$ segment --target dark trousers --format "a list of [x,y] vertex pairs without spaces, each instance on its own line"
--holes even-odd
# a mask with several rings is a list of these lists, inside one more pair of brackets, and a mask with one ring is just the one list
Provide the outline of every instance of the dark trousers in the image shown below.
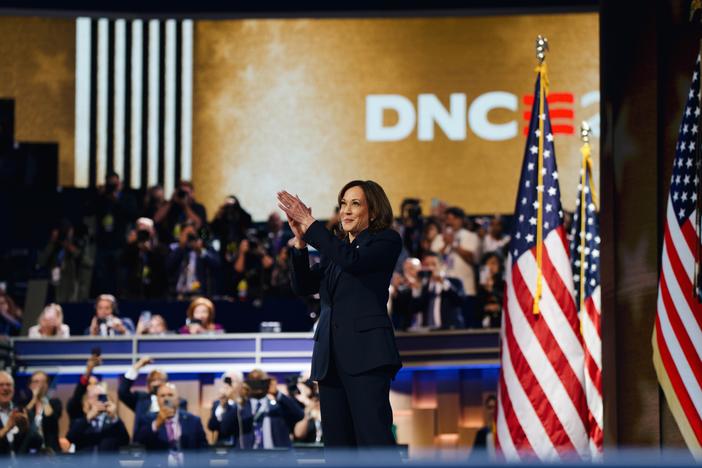
[[324,443],[325,447],[375,447],[392,446],[396,444],[392,431],[393,417],[389,398],[390,384],[392,376],[390,369],[380,368],[355,375],[347,374],[337,367],[334,357],[330,356],[329,368],[326,376],[319,384],[321,414]]

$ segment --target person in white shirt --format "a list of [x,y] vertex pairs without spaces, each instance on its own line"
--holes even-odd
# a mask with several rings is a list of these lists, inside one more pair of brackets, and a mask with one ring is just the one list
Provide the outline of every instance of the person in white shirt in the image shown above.
[[221,428],[221,424],[223,417],[227,412],[235,409],[237,404],[242,404],[243,375],[240,371],[232,370],[223,374],[219,386],[219,398],[212,403],[211,415],[208,421],[208,429],[216,433],[216,444],[233,446],[235,442],[233,438],[222,433]]
[[503,222],[501,216],[497,215],[490,221],[489,229],[488,232],[483,239],[482,252],[485,254],[491,252],[496,252],[504,257],[505,251],[511,239],[509,235],[504,234],[503,229],[504,231]]
[[63,313],[62,308],[59,304],[51,303],[45,307],[39,316],[37,324],[29,328],[28,333],[28,338],[42,338],[49,337],[66,338],[70,336],[70,330],[69,326],[63,323]]
[[461,280],[464,294],[463,317],[466,326],[475,326],[475,313],[477,292],[476,275],[476,269],[480,256],[480,237],[475,233],[470,231],[464,227],[465,215],[463,209],[456,207],[451,207],[446,210],[446,226],[442,234],[443,245],[440,252],[446,265],[446,275]]
[[420,313],[414,327],[427,328],[431,330],[463,328],[464,324],[461,309],[463,302],[463,292],[460,280],[448,276],[440,257],[435,253],[426,253],[422,260],[422,286],[417,302]]

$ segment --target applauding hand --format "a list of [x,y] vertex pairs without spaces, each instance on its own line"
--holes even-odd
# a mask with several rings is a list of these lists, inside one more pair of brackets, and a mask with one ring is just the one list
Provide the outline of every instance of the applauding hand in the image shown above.
[[297,196],[294,196],[285,191],[277,192],[278,205],[285,213],[287,217],[289,225],[295,237],[295,248],[302,249],[307,245],[302,238],[307,229],[315,220],[312,216],[311,208],[307,207]]

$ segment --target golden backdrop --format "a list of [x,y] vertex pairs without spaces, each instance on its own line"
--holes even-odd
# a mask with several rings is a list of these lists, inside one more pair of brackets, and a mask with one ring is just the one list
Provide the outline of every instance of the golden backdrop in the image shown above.
[[[547,35],[552,49],[548,57],[552,93],[570,93],[574,102],[550,106],[572,115],[552,122],[574,126],[573,135],[555,134],[555,138],[564,207],[573,209],[580,160],[578,130],[581,119],[598,123],[599,97],[598,16],[585,14],[449,18],[228,20],[197,21],[195,37],[193,152],[193,177],[198,195],[212,213],[226,194],[235,193],[258,220],[275,209],[275,191],[284,187],[310,203],[318,217],[327,217],[332,211],[338,189],[351,178],[374,179],[384,186],[396,210],[403,197],[418,196],[427,210],[433,197],[464,207],[470,213],[512,212],[524,148],[524,112],[530,110],[522,98],[533,91],[535,76],[534,42],[537,34]],[[504,92],[518,101],[518,109],[489,109],[487,119],[494,124],[516,123],[519,132],[512,138],[494,142],[479,135],[479,123],[466,122],[465,137],[450,139],[437,124],[431,141],[420,141],[417,124],[407,136],[396,141],[369,141],[366,132],[366,97],[381,94],[399,95],[412,105],[419,121],[418,95],[431,93],[448,111],[451,93],[463,94],[469,110],[479,97],[492,92]],[[397,113],[385,110],[382,123],[393,127],[400,118]],[[597,179],[599,155],[594,152]]]
[[75,19],[15,17],[0,17],[0,97],[15,99],[15,141],[44,142],[57,142],[59,146],[59,185],[73,185],[74,164],[75,46]]

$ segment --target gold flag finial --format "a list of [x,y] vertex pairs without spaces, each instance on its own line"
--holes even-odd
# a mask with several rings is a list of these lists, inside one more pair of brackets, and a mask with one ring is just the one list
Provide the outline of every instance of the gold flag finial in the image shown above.
[[[691,1],[690,10],[689,21],[693,23],[695,16],[698,11],[702,10],[702,0],[693,0]],[[702,23],[702,17],[701,15],[700,20]]]
[[[542,35],[538,35],[536,39],[536,43],[535,47],[536,53],[536,57],[540,65],[545,61],[546,54],[549,50],[548,39]],[[698,1],[702,1],[702,0],[698,0]]]
[[582,121],[580,131],[580,137],[582,142],[583,140],[583,143],[589,143],[592,131],[589,125],[586,121]]

